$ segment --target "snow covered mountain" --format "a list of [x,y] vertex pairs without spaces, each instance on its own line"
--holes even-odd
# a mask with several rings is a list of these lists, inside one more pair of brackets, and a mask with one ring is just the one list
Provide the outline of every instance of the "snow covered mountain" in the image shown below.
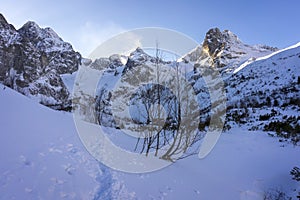
[[[261,130],[277,132],[279,136],[286,138],[291,138],[297,144],[299,140],[299,121],[300,117],[298,113],[300,108],[299,99],[299,79],[300,75],[299,44],[290,47],[282,50],[266,46],[259,45],[253,46],[243,44],[234,34],[227,30],[222,32],[216,28],[208,31],[204,40],[203,44],[177,61],[167,62],[160,60],[156,62],[157,58],[153,56],[149,55],[139,48],[128,56],[122,56],[122,62],[119,56],[114,56],[118,61],[111,58],[107,59],[105,65],[99,60],[104,60],[104,58],[99,59],[89,65],[105,72],[98,85],[98,101],[101,108],[99,115],[99,123],[106,126],[114,126],[114,122],[111,111],[111,104],[112,90],[116,82],[130,69],[139,66],[147,66],[154,70],[157,64],[161,65],[161,69],[178,67],[192,86],[200,103],[199,108],[203,117],[199,127],[209,126],[209,110],[212,103],[203,76],[211,68],[216,69],[220,72],[221,76],[224,81],[227,98],[227,110],[225,126],[225,130],[238,126],[242,126],[250,130]],[[283,124],[285,128],[275,128]],[[169,95],[163,98],[171,98]]]
[[0,13],[0,82],[20,92],[25,95],[30,97],[45,105],[58,109],[70,109],[71,103],[70,93],[65,86],[61,79],[60,75],[65,74],[76,72],[81,61],[81,57],[79,53],[75,52],[70,44],[65,42],[50,28],[41,28],[34,22],[28,22],[17,31],[12,25],[7,23],[6,19]]
[[[278,131],[280,136],[287,137],[286,133],[292,130],[294,140],[299,142],[299,136],[293,132],[299,132],[299,116],[297,112],[299,108],[299,51],[299,45],[279,51],[275,48],[264,45],[251,46],[243,43],[235,34],[227,30],[221,31],[217,28],[210,29],[205,36],[203,43],[177,61],[166,61],[147,54],[140,47],[128,56],[120,55],[113,55],[108,58],[99,58],[94,61],[82,59],[79,53],[75,52],[70,44],[65,42],[50,28],[40,28],[35,22],[28,22],[18,30],[8,23],[2,15],[0,15],[0,82],[26,95],[51,108],[67,110],[71,109],[71,95],[75,77],[80,63],[84,66],[104,72],[103,76],[99,82],[96,97],[86,97],[92,99],[96,98],[97,104],[98,119],[92,122],[112,127],[116,125],[112,115],[111,100],[113,87],[124,74],[140,66],[148,66],[148,70],[156,70],[157,66],[160,66],[161,73],[165,73],[167,67],[175,70],[176,66],[192,86],[197,96],[202,117],[199,127],[205,128],[208,124],[210,116],[208,112],[212,103],[203,76],[210,69],[215,69],[219,71],[224,82],[227,96],[227,107],[226,129],[241,125],[250,130],[260,129],[267,131]],[[162,88],[158,89],[163,92],[163,99],[173,99],[172,95]],[[168,116],[171,124],[176,121],[174,113]],[[134,87],[133,81],[126,83],[127,87]],[[142,118],[138,123],[144,123],[146,118]],[[277,126],[285,125],[283,130]],[[137,101],[142,98],[135,97]],[[133,116],[136,120],[139,116]],[[152,99],[152,103],[156,101]]]
[[226,80],[227,87],[226,88],[229,101],[227,110],[228,114],[227,123],[232,122],[241,126],[246,127],[250,130],[255,130],[259,129],[267,131],[273,131],[283,138],[291,138],[294,143],[300,142],[300,114],[299,116],[300,107],[300,43],[297,44],[264,57],[258,58],[253,62],[244,64],[234,71],[234,74]]
[[[56,111],[40,105],[15,91],[0,84],[1,133],[0,138],[0,200],[17,199],[95,199],[99,200],[148,199],[226,199],[263,199],[267,196],[275,196],[281,193],[281,197],[296,196],[300,188],[299,184],[290,177],[289,171],[299,163],[298,158],[300,148],[296,148],[290,144],[280,144],[277,140],[259,131],[251,132],[237,128],[230,130],[227,134],[223,134],[211,155],[205,159],[199,160],[197,156],[192,156],[182,159],[165,169],[150,173],[142,174],[131,174],[118,172],[110,169],[98,162],[88,153],[77,135],[71,114],[67,112]],[[107,128],[111,138],[119,138],[122,132],[112,128]],[[135,147],[129,146],[130,150]]]
[[190,60],[194,65],[193,83],[196,91],[203,98],[203,94],[208,92],[196,89],[205,87],[205,83],[199,78],[203,73],[203,69],[210,67],[216,68],[221,74],[224,81],[227,99],[227,107],[225,125],[225,130],[238,126],[251,130],[261,130],[275,132],[277,136],[284,138],[290,138],[296,145],[300,140],[300,114],[299,116],[300,105],[299,101],[300,97],[300,69],[300,43],[281,50],[266,46],[251,46],[243,44],[234,34],[227,30],[220,32],[217,28],[209,30],[202,45],[198,47],[192,52],[183,58],[183,60]]
[[[92,60],[81,58],[80,54],[74,51],[71,45],[65,42],[50,28],[40,28],[35,22],[29,22],[17,31],[0,13],[0,82],[6,86],[0,85],[1,111],[1,138],[0,199],[169,199],[266,199],[278,193],[282,198],[295,197],[299,192],[299,185],[290,178],[289,171],[299,164],[300,116],[300,43],[282,50],[262,45],[251,46],[243,43],[236,35],[227,30],[221,32],[217,27],[208,31],[202,44],[178,60],[170,61],[146,53],[142,48],[138,48],[128,56],[114,54],[109,57]],[[140,125],[146,125],[155,121],[149,114],[152,104],[162,104],[167,111],[165,125],[157,135],[161,134],[161,138],[154,137],[147,144],[151,150],[174,139],[181,121],[177,105],[179,101],[172,92],[163,86],[146,84],[149,79],[157,78],[156,74],[170,74],[169,68],[175,71],[175,76],[170,82],[178,86],[176,92],[182,96],[187,95],[187,87],[175,78],[178,71],[192,88],[197,98],[198,108],[190,106],[190,110],[182,108],[182,112],[200,111],[201,115],[198,127],[199,137],[189,140],[180,134],[180,141],[199,145],[203,132],[208,129],[212,105],[218,103],[218,99],[213,101],[206,86],[205,77],[213,77],[213,69],[220,72],[226,94],[226,115],[224,133],[210,156],[201,160],[192,154],[167,168],[151,174],[127,174],[116,172],[105,167],[88,154],[77,136],[70,113],[52,110],[37,104],[14,91],[15,90],[53,109],[71,111],[73,97],[71,95],[78,69],[89,68],[103,73],[99,81],[96,96],[83,95],[78,97],[96,104],[95,108],[88,105],[86,109],[95,109],[97,116],[90,116],[87,121],[99,124],[109,133],[108,137],[126,149],[132,151],[144,151],[145,142],[129,143],[120,129],[135,129],[129,119],[121,115],[113,116],[112,100],[121,102],[130,107],[131,120]],[[120,95],[137,88],[127,103]],[[216,82],[211,82],[211,86],[216,94],[222,92],[222,87]],[[180,101],[182,107],[191,102]],[[280,137],[280,142],[268,135]],[[160,84],[164,80],[164,76],[160,76]],[[290,140],[291,144],[282,140]],[[121,87],[115,89],[116,84]]]
[[195,67],[196,69],[199,64],[201,66],[218,68],[221,73],[230,73],[237,67],[247,60],[254,60],[258,57],[272,53],[278,49],[273,47],[269,47],[265,45],[259,45],[251,46],[243,43],[235,34],[228,30],[224,30],[222,33],[218,28],[214,28],[207,31],[206,35],[202,44],[197,47],[191,52],[184,56],[183,59],[192,63],[198,63]]

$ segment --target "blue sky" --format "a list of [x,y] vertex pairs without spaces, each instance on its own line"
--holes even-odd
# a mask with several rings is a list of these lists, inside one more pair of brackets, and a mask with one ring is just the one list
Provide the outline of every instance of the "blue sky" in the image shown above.
[[43,27],[50,26],[65,40],[71,43],[75,49],[79,51],[85,56],[89,54],[100,43],[112,36],[124,31],[136,28],[149,27],[161,27],[175,30],[183,33],[191,37],[201,43],[208,29],[214,27],[218,27],[223,30],[228,29],[235,33],[244,42],[250,44],[265,44],[282,48],[296,43],[300,41],[300,18],[299,16],[300,0],[274,1],[266,0],[254,1],[225,1],[217,0],[207,1],[195,0],[185,1],[181,0],[165,1],[152,0],[152,1],[133,0],[95,1],[97,0],[75,1],[62,1],[54,0],[50,1],[36,0],[20,1],[10,0],[4,1],[0,0],[0,11],[6,18],[11,23],[17,28],[20,28],[26,21],[31,20],[36,22]]

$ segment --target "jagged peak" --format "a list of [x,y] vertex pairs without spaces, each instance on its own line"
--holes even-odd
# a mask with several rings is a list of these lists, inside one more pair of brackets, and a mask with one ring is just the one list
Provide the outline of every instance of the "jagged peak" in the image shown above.
[[145,51],[140,47],[138,47],[130,54],[131,56],[138,53],[139,54],[144,54],[149,55],[145,53]]
[[23,25],[18,31],[22,36],[31,39],[29,40],[34,40],[37,38],[39,38],[41,40],[45,40],[47,39],[54,40],[59,43],[63,42],[63,41],[55,31],[51,28],[50,27],[42,28],[36,23],[33,21],[29,21]]
[[225,38],[225,39],[238,42],[240,43],[241,42],[239,38],[234,33],[229,30],[224,30],[222,33]]
[[25,29],[26,30],[30,29],[41,30],[41,29],[37,23],[33,21],[29,21],[25,23],[20,29]]
[[40,33],[42,30],[39,26],[39,25],[32,21],[29,21],[25,23],[18,31],[21,35],[26,37],[29,38],[34,38],[38,37]]
[[135,50],[130,53],[129,58],[135,60],[143,60],[145,61],[150,59],[153,58],[153,57],[146,53],[141,47],[137,47]]
[[57,39],[62,40],[60,36],[51,28],[49,27],[47,27],[43,29],[44,33],[45,31],[49,37]]
[[214,40],[218,40],[220,42],[226,42],[232,41],[241,42],[237,36],[234,33],[227,29],[221,32],[219,28],[216,27],[209,30],[206,34],[204,41]]
[[14,26],[8,23],[4,16],[2,16],[4,15],[0,13],[0,28],[8,29],[12,29],[15,30]]
[[238,44],[242,43],[239,39],[235,34],[228,30],[225,30],[221,32],[219,28],[211,28],[206,34],[203,44],[203,48],[207,50],[210,55],[215,55],[221,51],[226,45],[230,44],[230,45],[234,44]]
[[56,37],[59,37],[57,33],[51,28],[49,27],[44,28],[45,31]]
[[4,23],[7,24],[8,23],[4,16],[0,13],[0,24]]

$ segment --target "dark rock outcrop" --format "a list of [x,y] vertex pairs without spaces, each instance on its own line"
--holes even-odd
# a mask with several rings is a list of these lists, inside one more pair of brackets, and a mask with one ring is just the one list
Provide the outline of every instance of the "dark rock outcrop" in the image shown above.
[[72,73],[78,70],[78,67],[81,61],[81,55],[77,52],[75,52],[70,44],[65,42],[50,28],[41,28],[34,22],[28,22],[18,30],[6,21],[4,17],[0,13],[0,82],[20,92],[25,95],[36,99],[43,104],[58,109],[69,109],[71,105],[70,94],[63,82],[60,76],[62,74]]

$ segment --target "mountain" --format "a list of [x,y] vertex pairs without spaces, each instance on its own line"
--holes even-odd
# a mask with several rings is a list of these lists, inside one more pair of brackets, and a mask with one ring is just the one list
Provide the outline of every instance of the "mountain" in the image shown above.
[[[227,134],[223,134],[210,156],[201,160],[196,156],[191,156],[180,160],[166,168],[151,173],[139,174],[124,173],[112,170],[97,161],[86,150],[79,139],[71,114],[50,109],[36,103],[17,92],[0,84],[1,115],[0,154],[1,163],[0,170],[0,199],[96,199],[103,200],[110,199],[114,200],[123,199],[202,199],[263,199],[266,194],[276,194],[278,187],[282,193],[281,195],[296,196],[299,190],[299,184],[292,180],[288,172],[299,163],[297,158],[300,152],[300,148],[296,148],[289,144],[279,144],[277,140],[268,136],[262,132],[251,132],[241,129],[232,129]],[[106,128],[109,137],[127,145],[128,141],[118,139],[124,134],[119,130],[111,128]],[[134,146],[129,145],[128,149],[132,150]]]
[[0,13],[0,82],[16,90],[25,95],[30,97],[47,106],[57,109],[70,109],[71,103],[70,91],[68,91],[59,75],[74,73],[78,68],[81,62],[81,55],[77,52],[75,52],[70,44],[65,42],[50,28],[41,28],[34,22],[28,22],[18,30],[8,23],[4,17]]
[[264,45],[258,45],[252,46],[244,44],[240,41],[236,35],[226,30],[222,32],[216,28],[208,31],[204,40],[203,45],[198,47],[193,51],[185,56],[182,60],[193,62],[194,70],[192,84],[194,84],[195,91],[202,98],[208,92],[202,89],[206,83],[201,78],[206,69],[211,67],[220,72],[221,76],[224,81],[227,99],[225,130],[236,127],[243,127],[249,130],[260,130],[276,132],[274,135],[284,138],[290,138],[295,145],[300,141],[300,125],[299,121],[300,99],[299,93],[300,89],[300,61],[299,57],[300,49],[300,43],[282,50]]
[[266,55],[278,50],[277,48],[271,47],[264,45],[259,45],[251,46],[243,43],[235,34],[228,30],[221,31],[217,28],[212,28],[207,32],[205,37],[203,43],[197,47],[191,52],[184,56],[183,59],[192,63],[197,63],[196,69],[198,65],[208,67],[206,66],[210,66],[218,69],[222,74],[227,73],[231,74],[233,70],[247,60],[254,60],[258,57]]
[[250,63],[246,63],[235,70],[233,75],[226,80],[226,85],[228,99],[227,116],[227,123],[231,123],[238,124],[251,130],[257,130],[272,131],[284,138],[291,138],[296,145],[300,140],[300,117],[299,113],[300,109],[300,43],[297,44],[264,57],[261,57]]
[[[295,145],[300,141],[299,130],[300,132],[299,116],[298,112],[300,108],[299,83],[300,77],[299,62],[299,44],[281,50],[263,45],[252,46],[245,44],[234,34],[227,30],[222,32],[216,28],[208,31],[202,44],[177,61],[166,61],[146,53],[139,47],[128,56],[120,55],[113,55],[108,58],[100,58],[86,64],[86,66],[104,72],[98,83],[96,95],[96,104],[97,118],[89,121],[106,126],[133,129],[129,122],[131,120],[138,124],[149,124],[149,115],[145,101],[146,96],[148,104],[158,103],[159,99],[156,91],[160,91],[160,99],[169,107],[176,104],[174,95],[162,87],[158,89],[155,85],[143,87],[150,80],[158,74],[168,74],[177,67],[181,73],[193,88],[199,102],[198,108],[201,113],[199,126],[199,130],[206,130],[211,116],[210,110],[212,105],[217,104],[220,99],[211,99],[205,80],[212,73],[211,69],[216,70],[220,73],[226,93],[227,103],[225,125],[225,130],[237,127],[243,127],[249,130],[262,130],[272,132],[277,136],[284,138],[290,138]],[[122,102],[123,106],[131,109],[130,117],[119,119],[113,115],[112,98],[118,102]],[[168,128],[177,127],[179,122],[176,118],[176,112],[168,111]],[[137,88],[136,82],[141,86],[127,103],[121,94]],[[221,89],[219,82],[212,82],[215,93],[221,93]],[[118,81],[122,85],[121,90],[115,88]],[[184,93],[187,88],[182,86],[180,93]],[[147,97],[147,93],[151,93],[153,97]],[[119,99],[114,93],[120,94]],[[120,122],[116,124],[116,120]]]
[[[299,141],[299,116],[296,112],[299,108],[299,44],[282,50],[264,45],[248,45],[243,43],[235,34],[228,30],[221,31],[217,28],[212,28],[207,32],[202,44],[176,61],[165,61],[161,58],[148,54],[139,47],[128,56],[115,54],[107,58],[99,58],[93,61],[81,58],[80,54],[74,51],[71,45],[65,42],[50,28],[40,28],[35,22],[27,22],[18,31],[0,15],[0,82],[28,96],[49,107],[60,110],[71,110],[71,95],[74,81],[78,68],[82,66],[103,72],[103,76],[99,79],[96,97],[90,96],[83,97],[92,101],[96,101],[97,118],[87,120],[110,127],[125,126],[130,119],[119,119],[124,122],[117,125],[112,113],[112,99],[116,83],[123,78],[121,82],[126,90],[132,90],[137,87],[136,83],[147,84],[147,80],[142,78],[154,79],[157,74],[169,74],[169,69],[178,70],[192,87],[197,97],[199,110],[201,114],[199,125],[203,130],[207,128],[211,115],[209,111],[212,105],[219,103],[211,98],[205,80],[205,76],[215,70],[219,72],[224,83],[224,88],[226,92],[227,104],[225,130],[239,126],[243,126],[250,130],[261,130],[277,132],[282,137],[292,137],[295,142]],[[137,123],[149,123],[148,114],[143,99],[148,93],[153,95],[147,99],[149,105],[163,101],[166,106],[176,105],[176,99],[174,94],[164,87],[154,85],[141,88],[135,93],[130,105],[124,102],[126,106],[131,107],[131,117]],[[167,114],[169,128],[178,126],[180,119],[176,119],[176,111]],[[217,93],[222,93],[220,84],[216,82],[211,87],[215,89]],[[182,84],[180,93],[186,92]],[[141,76],[136,76],[136,70],[143,70],[138,72]],[[223,111],[224,107],[218,109]],[[288,136],[288,132],[293,132]]]
[[[281,50],[263,45],[252,46],[243,43],[234,33],[213,28],[207,32],[202,44],[178,60],[164,61],[161,56],[146,53],[142,48],[138,48],[129,55],[112,55],[107,58],[100,58],[93,60],[82,58],[79,53],[74,51],[71,45],[65,42],[50,28],[42,28],[32,21],[17,30],[0,15],[0,82],[7,86],[0,85],[1,113],[0,155],[2,163],[0,167],[0,199],[184,199],[259,199],[278,198],[287,199],[291,196],[299,195],[299,184],[292,179],[288,172],[299,164],[298,160],[300,135],[300,43]],[[71,113],[48,109],[29,100],[19,92],[53,109],[71,111],[71,99],[87,118],[83,120],[101,125],[107,137],[119,147],[137,153],[152,153],[167,161],[174,161],[172,155],[184,155],[176,163],[162,170],[146,174],[131,174],[114,171],[96,161],[87,151],[77,135]],[[199,160],[196,155],[206,136],[210,126],[212,113],[225,112],[226,118],[215,119],[214,123],[225,122],[224,130],[217,144],[207,158]],[[71,96],[75,81],[81,70],[92,70],[94,77],[101,73],[94,97],[94,90],[87,94],[79,92],[79,96]],[[129,137],[123,131],[138,131],[144,135]],[[191,122],[200,111],[200,119],[194,120],[197,124]],[[218,106],[220,100],[225,101],[226,105]],[[223,92],[227,95],[213,99]],[[218,75],[223,82],[214,80]],[[191,95],[195,95],[195,102],[191,100]],[[188,132],[197,129],[196,134]],[[92,77],[86,77],[85,82]],[[165,149],[166,153],[160,154]]]

